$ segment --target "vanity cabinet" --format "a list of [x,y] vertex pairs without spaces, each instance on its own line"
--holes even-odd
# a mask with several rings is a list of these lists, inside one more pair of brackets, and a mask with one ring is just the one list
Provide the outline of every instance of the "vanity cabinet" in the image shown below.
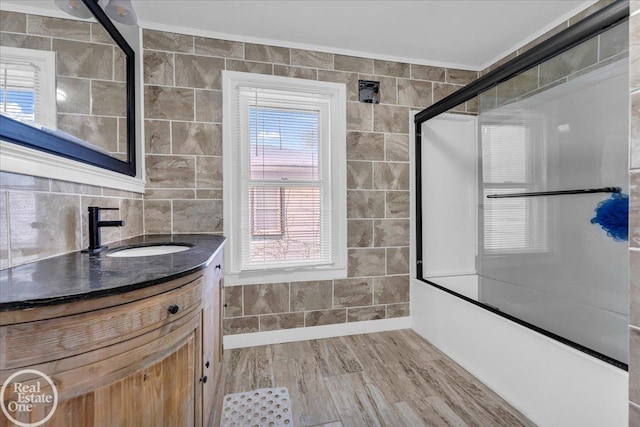
[[[69,303],[48,305],[26,310],[2,313],[0,327],[0,380],[4,383],[10,375],[23,369],[35,369],[48,375],[56,385],[59,398],[58,407],[46,426],[216,426],[222,398],[220,387],[222,372],[221,295],[223,261],[221,252],[208,267],[188,276],[125,293]],[[36,407],[36,411],[17,419],[22,422],[36,422],[42,419],[45,408]],[[1,413],[0,426],[13,426]],[[5,403],[13,396],[9,390],[5,395]]]

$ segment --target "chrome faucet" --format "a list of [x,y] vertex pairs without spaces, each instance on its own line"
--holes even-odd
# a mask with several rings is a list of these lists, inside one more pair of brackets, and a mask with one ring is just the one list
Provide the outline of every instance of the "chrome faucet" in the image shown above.
[[125,222],[121,220],[109,221],[100,221],[100,211],[105,210],[119,210],[119,208],[105,208],[90,206],[88,210],[89,246],[82,252],[87,252],[90,254],[95,254],[100,252],[107,248],[107,246],[101,246],[101,227],[117,227],[124,226]]

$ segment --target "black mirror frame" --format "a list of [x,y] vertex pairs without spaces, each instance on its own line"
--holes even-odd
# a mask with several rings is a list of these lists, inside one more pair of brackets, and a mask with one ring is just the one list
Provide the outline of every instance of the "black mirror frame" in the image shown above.
[[120,33],[95,0],[82,0],[98,21],[123,51],[126,57],[127,118],[126,122],[127,134],[127,161],[120,160],[98,151],[71,142],[5,116],[0,115],[0,139],[34,149],[113,171],[131,176],[136,176],[135,88],[135,52]]

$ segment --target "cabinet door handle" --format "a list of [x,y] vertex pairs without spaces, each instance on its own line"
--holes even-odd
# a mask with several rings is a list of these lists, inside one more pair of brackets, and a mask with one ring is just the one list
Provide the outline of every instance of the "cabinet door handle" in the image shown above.
[[176,314],[179,310],[179,306],[177,305],[170,305],[168,308],[169,313],[172,314]]
[[208,360],[205,364],[205,368],[209,368],[210,364],[210,363]]
[[200,378],[200,382],[205,383],[206,383],[208,378],[206,375]]
[[216,270],[221,269],[221,264],[219,264],[215,266],[215,268]]

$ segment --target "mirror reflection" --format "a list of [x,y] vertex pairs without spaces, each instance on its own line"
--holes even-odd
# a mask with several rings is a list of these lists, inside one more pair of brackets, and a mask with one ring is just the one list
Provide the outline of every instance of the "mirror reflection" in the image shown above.
[[[121,160],[127,161],[127,106],[126,55],[99,23],[12,12],[0,29],[0,113],[75,143],[86,146]],[[43,15],[47,15],[47,10],[43,8]]]

